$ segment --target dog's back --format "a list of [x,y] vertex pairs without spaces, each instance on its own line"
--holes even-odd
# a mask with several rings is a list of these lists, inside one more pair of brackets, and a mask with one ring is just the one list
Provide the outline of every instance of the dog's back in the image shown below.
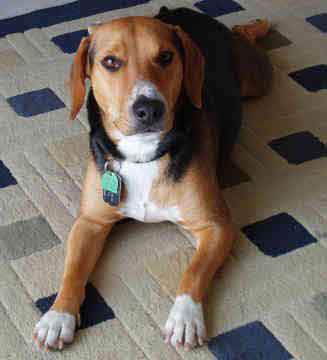
[[186,32],[199,47],[205,58],[205,77],[203,93],[204,97],[204,103],[207,111],[215,113],[211,124],[212,128],[217,134],[220,143],[218,151],[221,165],[229,156],[237,137],[241,123],[241,97],[239,85],[233,65],[233,34],[225,25],[206,15],[191,10],[187,8],[180,8],[172,10],[162,7],[159,13],[156,17],[162,21],[174,25],[178,25]]

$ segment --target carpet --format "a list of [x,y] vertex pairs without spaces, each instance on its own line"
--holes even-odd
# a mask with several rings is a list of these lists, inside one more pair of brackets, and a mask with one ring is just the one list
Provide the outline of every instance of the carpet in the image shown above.
[[[175,1],[121,0],[105,1],[93,0],[70,3],[0,20],[0,323],[0,359],[149,359],[288,360],[322,360],[327,358],[327,123],[327,4],[325,0],[187,0]],[[88,150],[88,125],[84,108],[74,123],[68,121],[70,100],[65,85],[73,55],[88,24],[128,15],[154,15],[163,4],[171,7],[186,6],[213,16],[229,26],[258,18],[269,18],[275,27],[261,45],[266,48],[275,68],[274,90],[267,97],[244,102],[244,120],[239,139],[233,154],[233,178],[223,191],[239,230],[238,237],[228,261],[216,275],[205,304],[205,314],[210,340],[206,346],[189,353],[166,346],[161,333],[174,298],[179,279],[195,251],[193,239],[171,223],[146,224],[130,221],[116,226],[108,241],[103,254],[87,286],[86,298],[82,311],[82,326],[76,335],[76,341],[62,352],[40,353],[33,349],[31,338],[34,324],[52,303],[62,276],[66,238],[78,211],[81,187]]]

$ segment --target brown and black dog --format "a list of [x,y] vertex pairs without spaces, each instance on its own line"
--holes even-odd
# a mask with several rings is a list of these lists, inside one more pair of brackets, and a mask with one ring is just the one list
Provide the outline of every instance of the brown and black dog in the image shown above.
[[[92,89],[89,95],[88,107],[91,130],[91,145],[92,155],[89,161],[82,193],[80,212],[69,235],[63,280],[57,298],[49,311],[43,316],[34,329],[34,339],[40,347],[61,349],[65,343],[72,343],[79,313],[85,294],[85,286],[114,224],[127,217],[147,222],[173,221],[191,233],[197,241],[197,250],[179,285],[176,298],[165,327],[166,341],[176,347],[183,346],[188,350],[204,342],[206,335],[202,306],[202,301],[213,277],[230,252],[236,232],[220,189],[216,174],[217,164],[218,132],[214,130],[217,117],[214,106],[210,106],[210,96],[205,93],[206,70],[204,52],[181,27],[148,17],[129,17],[90,27],[90,35],[82,40],[74,59],[71,72],[71,94],[72,98],[71,119],[75,118],[83,104],[86,91],[85,80],[90,79]],[[237,101],[242,97],[264,95],[271,84],[271,68],[267,58],[258,51],[254,44],[256,29],[262,25],[266,34],[265,24],[258,23],[236,30],[240,35],[230,34],[232,63],[230,67],[238,85],[239,93]],[[109,175],[109,185],[102,179]],[[221,55],[230,49],[220,48]]]

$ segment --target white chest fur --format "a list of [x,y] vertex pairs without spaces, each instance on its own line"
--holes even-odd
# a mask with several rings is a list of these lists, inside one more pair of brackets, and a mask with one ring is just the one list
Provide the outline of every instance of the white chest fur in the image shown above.
[[159,174],[158,162],[154,161],[145,163],[136,163],[127,161],[123,161],[119,172],[122,177],[123,183],[127,196],[120,209],[122,215],[144,222],[153,222],[170,221],[175,222],[180,220],[179,210],[177,206],[162,208],[157,206],[154,202],[150,200],[150,195],[152,184]]

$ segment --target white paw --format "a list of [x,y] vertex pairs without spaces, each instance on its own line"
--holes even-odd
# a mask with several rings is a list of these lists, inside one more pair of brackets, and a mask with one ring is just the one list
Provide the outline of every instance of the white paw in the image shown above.
[[62,313],[52,310],[50,310],[41,317],[40,321],[36,325],[33,332],[33,337],[40,350],[44,346],[46,350],[49,348],[58,349],[62,350],[64,343],[71,343],[74,337],[76,322],[75,316],[68,313]]
[[206,332],[203,315],[202,304],[194,302],[189,295],[185,294],[177,297],[168,317],[165,327],[166,343],[169,343],[176,348],[184,346],[185,350],[189,350],[198,345],[202,346],[206,337]]

